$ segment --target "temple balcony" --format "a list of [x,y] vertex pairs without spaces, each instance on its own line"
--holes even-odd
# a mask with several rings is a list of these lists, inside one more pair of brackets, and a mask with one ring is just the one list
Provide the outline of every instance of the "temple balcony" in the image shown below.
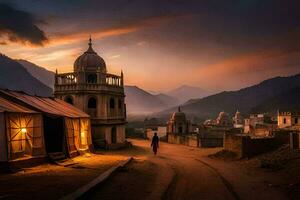
[[77,73],[73,72],[75,73],[70,73],[56,74],[55,77],[55,81],[54,90],[55,92],[74,91],[83,91],[81,90],[90,91],[105,91],[120,92],[124,91],[123,77],[122,73],[121,76],[105,73],[99,73],[101,72],[93,73],[85,72]]

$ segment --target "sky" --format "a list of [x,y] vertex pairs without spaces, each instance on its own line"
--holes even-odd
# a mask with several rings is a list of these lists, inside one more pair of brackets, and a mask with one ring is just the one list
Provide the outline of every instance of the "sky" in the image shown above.
[[263,80],[277,76],[286,76],[300,73],[300,1],[296,0],[108,0],[0,0],[0,52],[12,58],[19,59],[25,59],[49,70],[61,72],[72,72],[74,60],[87,49],[89,36],[92,36],[94,50],[105,60],[110,73],[120,74],[122,69],[125,77],[125,84],[138,86],[144,89],[155,91],[166,91],[184,85],[196,86],[211,91],[234,90],[256,84]]

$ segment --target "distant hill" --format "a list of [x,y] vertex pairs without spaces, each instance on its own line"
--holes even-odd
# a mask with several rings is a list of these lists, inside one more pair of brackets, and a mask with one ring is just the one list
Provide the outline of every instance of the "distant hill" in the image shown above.
[[251,112],[257,113],[260,112],[267,112],[276,113],[278,109],[281,110],[287,110],[285,111],[292,110],[300,110],[300,87],[296,87],[281,94],[266,100],[264,102],[253,108],[252,108]]
[[0,88],[14,90],[23,91],[27,93],[32,95],[47,96],[52,96],[52,89],[44,84],[34,77],[20,64],[14,60],[4,55],[0,54]]
[[177,100],[173,98],[163,94],[153,95],[148,92],[147,92],[136,86],[125,86],[125,93],[126,97],[125,99],[127,107],[127,113],[132,114],[150,114],[154,112],[157,112],[163,109],[176,105]]
[[180,101],[179,100],[175,98],[162,93],[158,94],[153,96],[155,96],[165,105],[167,106],[165,107],[171,107],[176,106],[180,104]]
[[29,62],[30,61],[19,59],[21,60],[15,60],[18,62],[26,68],[29,73],[43,83],[49,87],[53,89],[54,88],[55,74],[54,72],[47,70],[44,68],[33,63]]
[[[271,103],[269,108],[266,107],[271,99],[274,104],[279,105],[279,101],[281,105],[288,105],[289,103],[286,99],[284,93],[291,91],[290,95],[295,95],[293,89],[300,87],[300,74],[292,76],[288,77],[277,77],[270,79],[264,81],[256,85],[249,87],[236,91],[229,91],[223,92],[213,95],[199,99],[194,99],[187,102],[181,106],[182,110],[189,115],[196,116],[203,119],[210,118],[215,118],[221,110],[232,114],[237,110],[245,114],[250,113],[255,107],[259,106],[263,107],[267,110],[274,109]],[[154,114],[160,116],[167,116],[171,113],[178,109],[174,107],[173,108],[164,110],[164,111]],[[300,104],[299,101],[294,103],[298,105]]]
[[210,95],[208,94],[212,94],[210,92],[205,90],[201,88],[190,86],[184,85],[168,92],[166,92],[166,95],[173,97],[179,100],[181,104],[191,99],[197,98],[201,98]]

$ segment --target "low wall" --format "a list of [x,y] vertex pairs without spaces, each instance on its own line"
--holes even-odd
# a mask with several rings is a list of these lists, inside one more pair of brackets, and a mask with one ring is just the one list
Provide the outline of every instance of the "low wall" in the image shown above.
[[199,145],[200,149],[202,147],[223,147],[223,138],[199,138]]
[[198,141],[197,136],[180,136],[172,134],[169,134],[168,137],[168,143],[176,144],[180,144],[188,146],[197,147],[198,147]]
[[180,135],[169,134],[168,137],[168,143],[176,144],[180,144],[188,146],[204,148],[205,147],[222,147],[223,145],[223,137],[198,137],[194,135],[178,136]]
[[224,149],[232,152],[236,153],[239,158],[247,157],[251,157],[258,154],[267,152],[273,150],[283,144],[288,143],[288,140],[289,134],[276,134],[272,137],[262,137],[252,138],[249,136],[241,134],[237,135],[229,134],[225,134],[224,141]]

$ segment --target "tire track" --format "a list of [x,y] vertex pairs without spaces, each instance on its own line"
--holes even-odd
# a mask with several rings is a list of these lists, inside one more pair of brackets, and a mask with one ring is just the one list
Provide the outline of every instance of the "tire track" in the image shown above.
[[206,166],[216,174],[221,180],[227,189],[233,197],[233,198],[237,200],[241,200],[241,199],[237,193],[235,191],[231,183],[220,173],[219,172],[217,169],[205,162],[199,159],[194,159],[197,161],[201,163]]

